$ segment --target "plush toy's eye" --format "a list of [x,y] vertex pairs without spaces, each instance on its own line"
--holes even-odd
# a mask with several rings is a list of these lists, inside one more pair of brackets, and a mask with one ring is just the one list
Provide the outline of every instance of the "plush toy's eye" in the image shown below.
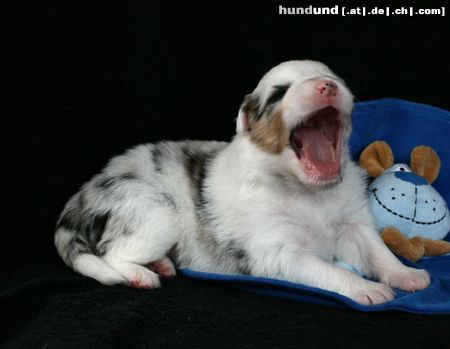
[[402,164],[398,164],[391,167],[391,168],[386,171],[388,172],[411,172],[411,169],[406,165]]
[[399,166],[393,171],[398,172],[411,172],[411,171],[408,167],[404,166]]
[[404,166],[399,166],[393,170],[396,172],[411,172],[411,171],[408,167]]

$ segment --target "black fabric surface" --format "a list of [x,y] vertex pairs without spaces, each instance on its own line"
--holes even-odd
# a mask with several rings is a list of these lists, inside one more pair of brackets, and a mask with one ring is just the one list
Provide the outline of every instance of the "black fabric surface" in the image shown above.
[[123,287],[102,287],[94,281],[67,273],[56,278],[35,278],[2,295],[1,300],[3,322],[1,338],[7,342],[6,348],[28,347],[33,348],[79,348],[102,347],[120,348],[189,347],[226,347],[267,348],[300,347],[389,347],[442,347],[448,337],[448,316],[420,316],[397,312],[382,314],[368,314],[257,296],[210,284],[205,284],[185,279],[175,279],[164,282],[164,288],[151,292]]
[[[3,197],[0,273],[0,345],[9,348],[60,348],[249,347],[445,347],[450,339],[450,316],[422,316],[397,312],[369,314],[253,295],[218,285],[179,278],[163,281],[163,288],[155,291],[137,290],[121,286],[105,287],[66,268],[56,255],[53,245],[53,232],[57,217],[67,199],[113,156],[136,144],[164,139],[204,139],[229,140],[234,132],[234,119],[244,95],[250,92],[265,71],[284,60],[307,58],[323,61],[346,80],[358,101],[392,96],[449,109],[448,88],[449,75],[448,16],[399,17],[278,16],[278,5],[309,6],[306,2],[245,1],[207,2],[154,0],[142,4],[99,2],[83,5],[78,2],[2,3],[0,35],[4,90],[0,95],[2,142]],[[415,2],[414,6],[428,8],[445,5]]]

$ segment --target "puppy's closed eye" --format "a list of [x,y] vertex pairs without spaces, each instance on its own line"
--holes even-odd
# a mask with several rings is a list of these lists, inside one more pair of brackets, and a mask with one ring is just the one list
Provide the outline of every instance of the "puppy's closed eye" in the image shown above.
[[266,104],[268,105],[273,104],[281,100],[284,96],[289,88],[290,88],[291,84],[287,83],[289,84],[277,85],[273,86],[273,90],[269,97],[268,98]]

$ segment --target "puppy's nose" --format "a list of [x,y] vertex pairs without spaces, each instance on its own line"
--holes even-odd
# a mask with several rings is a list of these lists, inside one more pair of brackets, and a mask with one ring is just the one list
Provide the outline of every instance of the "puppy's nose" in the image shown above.
[[337,88],[338,90],[337,84],[330,80],[320,80],[315,87],[315,88],[319,93],[328,97],[333,97],[337,95]]

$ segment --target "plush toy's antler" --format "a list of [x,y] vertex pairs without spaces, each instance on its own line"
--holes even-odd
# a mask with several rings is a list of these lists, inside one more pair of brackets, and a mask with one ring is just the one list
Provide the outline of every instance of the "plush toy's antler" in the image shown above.
[[431,184],[438,177],[440,170],[441,163],[439,157],[435,151],[431,148],[426,146],[418,146],[413,149],[411,156],[411,169],[417,174],[425,178]]
[[394,157],[392,151],[390,147],[386,142],[382,141],[375,141],[365,148],[360,157],[359,162],[362,167],[366,169],[370,176],[377,177],[383,173],[387,168],[391,167],[394,163]]

